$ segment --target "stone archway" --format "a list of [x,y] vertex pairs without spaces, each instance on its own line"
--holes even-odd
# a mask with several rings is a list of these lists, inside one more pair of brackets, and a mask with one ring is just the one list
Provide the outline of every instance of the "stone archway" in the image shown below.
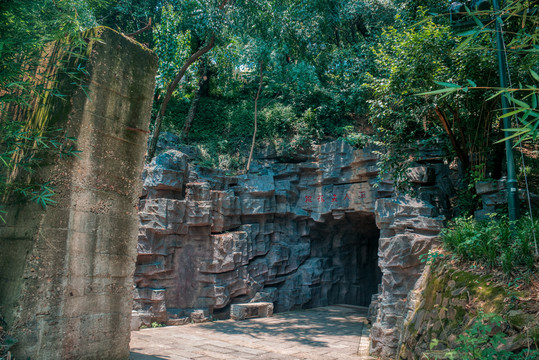
[[141,227],[136,281],[134,327],[159,321],[175,324],[203,321],[210,316],[225,318],[229,316],[231,304],[265,302],[272,303],[278,311],[342,303],[369,305],[372,295],[381,290],[375,302],[378,306],[374,329],[373,350],[386,357],[395,352],[399,335],[398,326],[404,314],[407,294],[419,276],[421,267],[418,257],[428,251],[442,225],[437,210],[447,208],[449,181],[443,164],[417,166],[410,173],[410,180],[418,185],[421,197],[438,206],[405,198],[395,198],[391,181],[377,183],[377,157],[370,149],[354,149],[342,140],[316,147],[299,161],[283,163],[274,158],[259,159],[253,168],[254,173],[238,176],[227,176],[223,172],[190,166],[187,155],[172,149],[160,154],[145,171],[145,193],[140,206]]
[[311,252],[310,257],[319,259],[325,263],[325,272],[328,273],[320,283],[312,286],[312,299],[304,307],[306,308],[339,304],[346,304],[362,306],[370,306],[372,295],[377,294],[382,275],[378,263],[378,250],[379,230],[376,226],[374,214],[368,213],[346,213],[345,215],[337,218],[331,215],[327,216],[310,226]]
[[269,158],[255,165],[256,174],[228,176],[219,171],[191,166],[185,154],[175,150],[168,150],[159,155],[145,171],[145,192],[140,205],[141,222],[135,296],[135,327],[156,321],[174,324],[199,320],[210,315],[226,317],[231,304],[265,301],[273,303],[277,312],[340,302],[368,305],[379,284],[380,272],[377,266],[377,246],[378,232],[375,225],[374,206],[376,198],[390,194],[392,190],[388,183],[378,187],[371,186],[377,174],[376,155],[367,149],[354,149],[342,140],[319,146],[302,161],[287,164]]

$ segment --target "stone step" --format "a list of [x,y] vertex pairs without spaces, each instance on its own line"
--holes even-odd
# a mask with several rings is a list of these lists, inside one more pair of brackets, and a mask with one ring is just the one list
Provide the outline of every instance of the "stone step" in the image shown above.
[[241,320],[250,318],[263,317],[268,317],[273,315],[273,303],[269,302],[257,302],[253,303],[233,304],[231,306],[230,318],[236,320]]

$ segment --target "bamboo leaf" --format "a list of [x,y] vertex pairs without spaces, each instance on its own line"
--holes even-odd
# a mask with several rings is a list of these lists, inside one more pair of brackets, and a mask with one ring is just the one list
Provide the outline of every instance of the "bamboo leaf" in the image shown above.
[[482,22],[474,15],[472,15],[472,17],[474,21],[479,28],[483,28],[484,26]]
[[528,136],[523,136],[521,137],[520,137],[518,141],[515,143],[513,147],[515,148],[516,147],[522,143],[522,142],[528,138]]
[[[521,130],[523,129],[518,129],[523,131],[516,132],[516,133],[512,135],[499,140],[493,143],[496,144],[501,143],[514,138],[518,136],[520,136],[529,132],[529,130],[527,129]],[[510,129],[503,129],[507,131]]]
[[532,131],[535,135],[537,130],[538,129],[539,123],[539,121],[535,121],[535,124],[532,130]]
[[497,97],[505,92],[506,92],[505,88],[504,90],[501,90],[496,93],[485,100],[487,101],[491,100],[496,97]]
[[476,31],[477,32],[479,31],[475,29],[471,29],[473,30],[469,30],[458,34],[455,36],[463,37],[473,35],[475,35]]
[[437,84],[443,86],[454,88],[461,88],[461,86],[457,84],[449,83],[445,82],[433,81]]
[[452,88],[447,88],[443,89],[440,89],[422,93],[416,94],[417,96],[424,95],[433,95],[445,93],[450,93],[458,91],[460,89]]
[[471,41],[474,37],[473,35],[471,36],[470,36],[461,42],[457,48],[453,51],[455,53],[460,51],[466,47]]
[[530,106],[526,103],[520,100],[514,98],[508,94],[505,94],[505,95],[509,101],[524,108],[530,108]]
[[525,110],[523,109],[517,109],[519,110],[515,110],[508,113],[502,114],[504,115],[499,116],[499,120],[500,119],[512,116],[521,112]]

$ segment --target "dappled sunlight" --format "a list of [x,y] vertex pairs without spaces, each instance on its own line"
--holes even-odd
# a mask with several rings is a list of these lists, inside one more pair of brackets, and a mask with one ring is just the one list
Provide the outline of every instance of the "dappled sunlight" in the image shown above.
[[334,306],[280,313],[268,318],[259,318],[239,321],[229,320],[173,327],[146,329],[132,333],[132,359],[144,359],[141,354],[153,355],[165,359],[174,351],[186,358],[191,358],[185,354],[214,356],[211,352],[226,354],[225,358],[235,359],[242,358],[242,354],[266,356],[270,358],[295,358],[316,359],[323,355],[323,359],[345,359],[351,357],[358,359],[358,354],[365,357],[368,343],[369,326],[366,318],[367,308],[362,307],[334,305]]

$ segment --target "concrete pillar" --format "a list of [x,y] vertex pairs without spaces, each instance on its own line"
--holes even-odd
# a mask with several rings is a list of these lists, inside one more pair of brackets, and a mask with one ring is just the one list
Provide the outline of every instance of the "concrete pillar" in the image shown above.
[[4,317],[9,331],[19,342],[12,350],[17,359],[127,359],[129,355],[129,333],[133,294],[133,275],[135,267],[138,227],[137,204],[155,81],[157,62],[155,55],[136,42],[107,28],[96,28],[90,33],[101,41],[89,40],[88,55],[85,65],[88,74],[86,91],[78,87],[64,84],[66,99],[51,107],[51,123],[77,138],[78,157],[50,159],[50,163],[38,172],[37,177],[50,180],[55,189],[57,205],[44,210],[34,203],[8,205],[7,224],[0,224],[0,312]]

